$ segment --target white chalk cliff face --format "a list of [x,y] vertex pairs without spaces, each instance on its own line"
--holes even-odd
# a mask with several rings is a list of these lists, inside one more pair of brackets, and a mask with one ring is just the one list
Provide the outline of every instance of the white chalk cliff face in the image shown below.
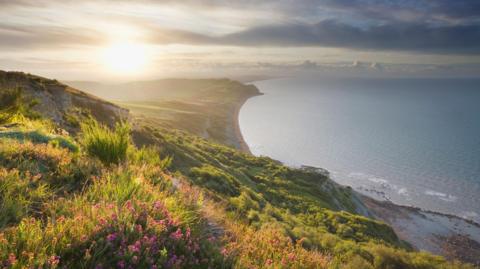
[[102,122],[106,124],[111,124],[119,120],[128,118],[128,110],[117,106],[109,102],[103,100],[70,87],[57,81],[44,78],[19,72],[10,72],[0,71],[0,86],[4,88],[21,88],[26,96],[37,100],[39,103],[32,108],[47,118],[49,118],[61,126],[65,125],[65,118],[66,114],[81,111],[87,111]]

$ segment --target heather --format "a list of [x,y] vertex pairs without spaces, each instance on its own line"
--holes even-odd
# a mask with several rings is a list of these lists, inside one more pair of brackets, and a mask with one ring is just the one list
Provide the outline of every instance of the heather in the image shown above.
[[[175,192],[164,171],[170,158],[160,158],[155,149],[137,149],[129,143],[131,159],[119,165],[104,164],[83,149],[79,152],[52,143],[13,137],[2,137],[0,141],[0,267],[11,268],[210,268],[219,268],[229,264],[221,253],[218,240],[208,235],[205,222],[197,209],[198,205]],[[14,131],[22,132],[23,128]]]

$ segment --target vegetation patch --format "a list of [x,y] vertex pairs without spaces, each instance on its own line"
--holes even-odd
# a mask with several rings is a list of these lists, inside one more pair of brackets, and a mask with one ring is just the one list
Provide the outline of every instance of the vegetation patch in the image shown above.
[[92,119],[91,119],[81,123],[81,142],[87,153],[91,156],[97,158],[105,164],[118,164],[126,159],[127,155],[127,151],[130,143],[130,126],[126,123],[117,123],[113,131],[106,126],[103,125]]

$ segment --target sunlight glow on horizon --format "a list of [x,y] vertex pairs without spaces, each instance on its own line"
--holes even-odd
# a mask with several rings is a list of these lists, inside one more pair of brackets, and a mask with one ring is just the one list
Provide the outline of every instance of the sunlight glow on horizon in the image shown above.
[[147,50],[144,45],[126,42],[119,42],[111,45],[103,50],[103,62],[110,72],[114,73],[127,74],[139,73],[145,70],[147,64],[148,56]]

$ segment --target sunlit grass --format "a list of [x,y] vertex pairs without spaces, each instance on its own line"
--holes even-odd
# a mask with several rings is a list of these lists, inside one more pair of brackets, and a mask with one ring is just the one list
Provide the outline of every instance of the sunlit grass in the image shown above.
[[130,126],[126,123],[117,123],[114,129],[114,131],[92,119],[91,119],[81,123],[81,142],[84,147],[86,152],[91,156],[96,157],[105,164],[117,164],[125,160],[127,156],[127,151],[130,144]]

